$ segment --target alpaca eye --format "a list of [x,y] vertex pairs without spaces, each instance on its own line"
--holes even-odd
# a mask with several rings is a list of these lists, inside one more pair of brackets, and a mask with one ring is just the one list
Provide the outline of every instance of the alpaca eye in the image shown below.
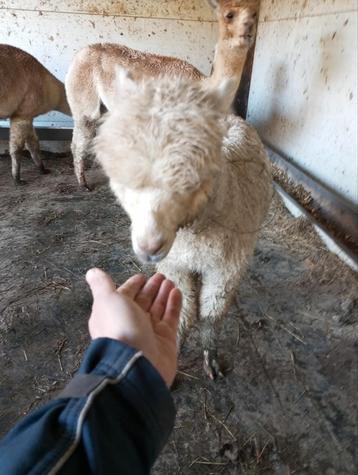
[[230,20],[234,18],[235,14],[234,16],[234,12],[229,12],[226,16],[226,18]]

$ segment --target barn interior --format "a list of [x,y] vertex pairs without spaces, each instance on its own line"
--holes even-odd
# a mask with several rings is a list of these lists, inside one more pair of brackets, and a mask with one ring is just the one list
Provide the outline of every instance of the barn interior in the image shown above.
[[[272,161],[275,194],[252,260],[224,324],[219,344],[226,370],[225,377],[211,382],[204,374],[197,328],[192,330],[180,355],[178,375],[172,393],[178,412],[173,434],[152,471],[156,474],[356,474],[357,461],[358,301],[358,210],[357,101],[357,2],[353,0],[260,0],[256,43],[249,52],[242,80],[233,105],[235,111],[256,128]],[[48,175],[39,175],[25,152],[21,174],[27,185],[13,185],[8,143],[9,122],[0,120],[0,350],[2,365],[0,376],[0,436],[4,435],[20,417],[52,398],[74,376],[89,341],[87,322],[92,299],[83,276],[93,265],[107,270],[118,284],[136,272],[154,273],[153,267],[139,263],[131,248],[129,219],[115,199],[101,170],[95,164],[87,171],[94,189],[89,193],[77,188],[70,149],[72,118],[53,112],[35,119]],[[31,53],[63,82],[73,56],[80,48],[95,42],[118,42],[135,49],[182,58],[208,76],[211,72],[218,29],[215,13],[206,0],[157,2],[153,0],[117,2],[6,0],[0,2],[0,43],[11,44]]]

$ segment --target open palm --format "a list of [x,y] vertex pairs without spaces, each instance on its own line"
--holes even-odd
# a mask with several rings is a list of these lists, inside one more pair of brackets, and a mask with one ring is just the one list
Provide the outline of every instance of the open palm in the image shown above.
[[92,269],[87,272],[86,279],[91,289],[93,297],[93,303],[91,315],[89,321],[89,330],[92,339],[103,337],[111,338],[122,342],[141,351],[159,372],[169,387],[173,383],[177,366],[177,347],[176,340],[178,324],[181,307],[181,294],[171,281],[166,279],[162,274],[156,274],[147,280],[146,276],[139,274],[128,279],[124,284],[117,288],[109,275],[99,269]]

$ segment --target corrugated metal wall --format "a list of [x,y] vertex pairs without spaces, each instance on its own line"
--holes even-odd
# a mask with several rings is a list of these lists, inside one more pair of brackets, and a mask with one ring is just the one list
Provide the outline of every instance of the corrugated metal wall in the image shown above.
[[[123,1],[101,0],[94,1],[40,0],[0,0],[0,43],[5,43],[20,47],[37,57],[44,65],[60,79],[64,79],[69,64],[74,53],[87,44],[98,42],[113,42],[122,43],[130,47],[166,55],[172,55],[188,60],[206,74],[210,72],[217,35],[217,23],[213,12],[205,0],[188,1],[164,0],[129,0]],[[60,114],[51,114],[37,120],[37,124],[64,126],[70,125],[69,119]]]
[[260,21],[249,104],[248,120],[257,127],[262,137],[275,148],[312,174],[316,178],[354,203],[358,204],[357,111],[357,0],[261,0]]

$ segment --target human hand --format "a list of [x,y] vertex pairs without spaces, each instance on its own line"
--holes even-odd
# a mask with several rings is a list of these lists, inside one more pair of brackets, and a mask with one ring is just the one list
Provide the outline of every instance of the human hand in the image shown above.
[[99,269],[93,268],[86,273],[86,280],[90,287],[93,297],[93,303],[91,315],[89,321],[89,331],[92,339],[104,337],[120,341],[141,351],[162,376],[168,387],[172,384],[176,373],[177,365],[177,345],[176,340],[181,304],[181,293],[170,280],[166,279],[162,274],[156,274],[147,280],[146,276],[139,274],[128,279],[124,284],[117,288],[109,275]]

